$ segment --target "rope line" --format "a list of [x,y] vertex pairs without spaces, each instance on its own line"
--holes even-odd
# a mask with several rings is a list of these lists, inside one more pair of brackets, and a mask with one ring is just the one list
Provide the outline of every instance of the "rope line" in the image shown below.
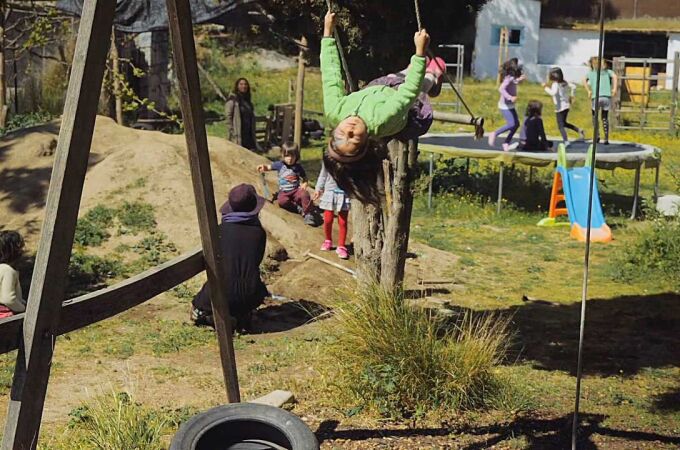
[[[350,72],[348,64],[346,60],[343,48],[341,42],[339,33],[336,26],[334,30],[334,37],[339,53],[346,81],[350,91],[353,92],[357,90],[357,87],[354,82]],[[328,11],[332,12],[332,0],[326,0]]]
[[419,5],[419,1],[418,0],[414,0],[414,7],[416,16],[418,31],[423,30],[421,18]]
[[599,121],[600,107],[599,102],[600,86],[604,45],[604,0],[600,0],[600,7],[598,63],[597,68],[595,96],[595,116],[593,136],[593,149],[590,162],[591,172],[591,176],[589,182],[589,190],[585,249],[583,282],[582,287],[581,310],[579,333],[576,382],[576,389],[574,410],[572,426],[572,450],[577,450],[577,437],[578,431],[580,398],[582,373],[584,332],[589,276],[591,241],[593,193],[595,181],[595,172],[596,158],[599,130]]

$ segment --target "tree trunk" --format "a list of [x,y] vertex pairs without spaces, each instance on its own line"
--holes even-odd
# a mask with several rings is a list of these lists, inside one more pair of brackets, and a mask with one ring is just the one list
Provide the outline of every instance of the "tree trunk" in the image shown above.
[[[386,196],[390,198],[390,202],[379,207],[357,203],[353,204],[354,243],[358,277],[360,282],[377,282],[388,291],[402,287],[403,281],[413,203],[413,182],[416,176],[417,166],[417,145],[415,141],[404,142],[393,140],[388,143],[389,163],[386,178],[378,177],[378,183],[387,190]],[[382,168],[375,168],[382,174]]]
[[307,39],[303,36],[300,41],[301,46],[300,47],[298,61],[298,68],[296,84],[295,120],[294,129],[294,141],[298,148],[302,148],[302,136],[303,114],[304,92],[305,64],[305,49],[307,45]]
[[122,96],[120,85],[119,55],[116,43],[116,38],[115,29],[113,29],[111,36],[111,48],[112,70],[113,92],[115,99],[115,109],[116,121],[119,125],[123,125]]

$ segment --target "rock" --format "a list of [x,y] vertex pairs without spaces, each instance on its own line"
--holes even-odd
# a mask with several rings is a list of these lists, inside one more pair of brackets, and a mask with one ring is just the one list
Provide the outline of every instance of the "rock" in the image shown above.
[[294,403],[295,401],[294,395],[290,391],[276,390],[266,395],[253,400],[249,401],[249,403],[263,404],[276,407],[281,407],[286,404]]
[[656,206],[657,211],[661,214],[668,217],[672,216],[676,216],[680,215],[680,195],[665,195],[658,198]]

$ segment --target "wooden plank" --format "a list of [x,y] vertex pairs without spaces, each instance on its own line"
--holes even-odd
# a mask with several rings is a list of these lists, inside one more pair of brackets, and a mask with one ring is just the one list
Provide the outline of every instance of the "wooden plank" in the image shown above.
[[[150,299],[197,275],[205,269],[205,265],[201,249],[197,249],[191,252],[173,259],[161,265],[148,270],[115,285],[62,302],[61,319],[54,335],[61,335],[87,326],[114,316],[141,304]],[[19,314],[6,319],[0,319],[0,355],[19,348],[20,336],[24,319],[24,314]]]
[[189,0],[166,0],[174,61],[178,78],[180,102],[184,124],[199,225],[213,310],[228,401],[239,402],[240,397],[232,334],[231,322],[225,288],[226,274],[220,249],[216,209],[205,125],[202,106],[200,86],[191,18]]
[[46,211],[31,284],[23,330],[24,344],[18,355],[1,449],[32,449],[36,448],[53,353],[53,349],[67,277],[67,272],[95,121],[106,58],[110,42],[109,36],[115,9],[115,2],[111,0],[92,0],[84,3],[77,39],[50,185],[47,197]]

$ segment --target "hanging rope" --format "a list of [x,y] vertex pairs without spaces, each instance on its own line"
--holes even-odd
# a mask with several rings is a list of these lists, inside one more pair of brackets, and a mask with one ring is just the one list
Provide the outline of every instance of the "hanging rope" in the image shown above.
[[[463,97],[456,87],[454,81],[451,76],[446,70],[446,67],[441,64],[439,60],[437,60],[435,55],[428,47],[427,54],[435,63],[442,72],[444,76],[468,114],[470,115],[470,125],[475,125],[475,139],[481,139],[484,134],[484,119],[473,114],[470,108],[465,101]],[[423,29],[419,5],[419,0],[414,0],[414,7],[417,23],[418,31]]]
[[[334,30],[334,37],[339,53],[346,81],[350,91],[354,93],[357,89],[350,72],[348,64],[346,60],[343,48],[341,44],[339,33],[336,26]],[[332,12],[332,0],[326,0],[328,11]]]
[[589,182],[589,191],[584,266],[584,270],[582,288],[581,309],[577,363],[576,384],[576,390],[572,429],[572,450],[576,450],[579,418],[580,395],[582,374],[582,360],[587,293],[588,293],[591,239],[593,194],[595,179],[595,170],[597,149],[599,130],[599,121],[600,107],[599,103],[600,85],[604,47],[604,0],[600,0],[600,6],[598,64],[597,69],[595,95],[595,116],[593,138],[593,149],[590,162],[591,172],[591,176]]
[[419,31],[423,29],[422,24],[420,12],[419,4],[418,0],[414,0],[414,6],[416,17],[418,29]]

